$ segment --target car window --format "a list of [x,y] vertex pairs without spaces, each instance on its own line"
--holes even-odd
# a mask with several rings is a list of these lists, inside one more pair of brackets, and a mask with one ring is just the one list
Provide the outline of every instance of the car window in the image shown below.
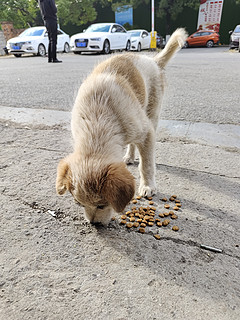
[[20,34],[19,36],[21,37],[25,36],[23,37],[28,36],[41,36],[45,30],[46,29],[34,29],[31,28],[27,29]]
[[116,30],[115,32],[119,32],[123,33],[126,31],[119,25],[115,25],[117,26],[113,26],[117,29]]
[[234,33],[240,33],[240,25],[236,26],[236,27],[234,31]]
[[201,35],[204,36],[211,35],[213,33],[209,32],[202,32]]
[[149,36],[148,35],[148,33],[147,32],[143,32],[142,36],[145,37]]
[[102,24],[94,24],[90,26],[86,29],[85,33],[86,31],[86,33],[91,32],[109,32],[110,28],[110,25]]
[[58,35],[62,35],[63,34],[59,29],[57,32]]
[[193,37],[197,37],[201,36],[201,35],[200,31],[199,33],[195,33],[193,36]]
[[141,33],[140,31],[128,31],[131,35],[133,37],[139,37]]

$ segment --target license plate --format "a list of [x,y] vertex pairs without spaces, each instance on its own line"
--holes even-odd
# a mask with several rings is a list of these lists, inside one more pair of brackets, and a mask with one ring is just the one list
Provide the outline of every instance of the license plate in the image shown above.
[[12,47],[14,50],[18,50],[22,48],[19,46],[14,46]]
[[87,45],[87,43],[85,42],[77,42],[76,45],[78,47],[86,47]]

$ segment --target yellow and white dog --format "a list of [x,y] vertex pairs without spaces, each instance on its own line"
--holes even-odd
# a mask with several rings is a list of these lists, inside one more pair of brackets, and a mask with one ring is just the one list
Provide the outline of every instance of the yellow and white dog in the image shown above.
[[[90,222],[107,224],[114,212],[121,212],[133,197],[135,192],[135,182],[134,178],[125,165],[134,162],[135,147],[138,148],[140,159],[140,184],[138,192],[141,196],[149,196],[155,193],[156,188],[155,179],[155,137],[165,85],[164,67],[177,50],[182,47],[187,36],[184,29],[177,29],[170,38],[165,48],[153,58],[146,55],[141,55],[130,53],[115,55],[99,64],[82,84],[79,90],[72,112],[71,126],[74,144],[74,151],[59,163],[57,172],[56,189],[58,194],[62,195],[68,190],[79,204],[85,207],[85,215]],[[123,148],[128,145],[126,154],[123,158]]]

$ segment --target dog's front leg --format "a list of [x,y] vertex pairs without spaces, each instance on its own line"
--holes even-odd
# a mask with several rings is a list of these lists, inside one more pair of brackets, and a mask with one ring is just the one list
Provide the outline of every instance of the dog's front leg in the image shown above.
[[139,189],[138,191],[140,196],[144,196],[147,197],[152,195],[156,193],[155,172],[156,171],[155,166],[155,132],[153,128],[149,130],[149,131],[144,142],[138,145],[138,147],[140,155],[140,162],[139,166],[140,174],[140,184]]

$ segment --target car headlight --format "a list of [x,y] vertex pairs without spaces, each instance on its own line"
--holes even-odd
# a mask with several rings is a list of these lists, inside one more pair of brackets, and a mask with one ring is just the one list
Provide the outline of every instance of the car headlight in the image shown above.
[[238,41],[239,39],[239,37],[235,36],[231,37],[233,38],[233,41]]
[[90,38],[91,41],[101,41],[101,38]]
[[23,44],[31,44],[31,41],[25,41],[27,42],[23,42]]

